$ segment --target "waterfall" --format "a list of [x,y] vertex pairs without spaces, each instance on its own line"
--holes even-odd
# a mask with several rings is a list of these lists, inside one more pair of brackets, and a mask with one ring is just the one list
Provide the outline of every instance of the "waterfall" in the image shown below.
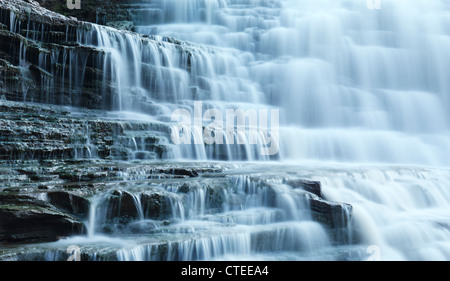
[[[128,112],[132,111],[151,116],[154,121],[169,126],[176,125],[177,120],[171,119],[178,110],[188,111],[193,118],[185,132],[194,143],[175,144],[166,131],[158,144],[169,147],[163,158],[198,160],[252,161],[256,160],[319,161],[414,164],[438,166],[448,165],[450,100],[448,96],[449,86],[446,78],[450,57],[446,51],[450,45],[447,28],[448,16],[441,12],[448,8],[444,0],[420,1],[416,2],[385,0],[381,9],[370,9],[364,1],[337,0],[331,4],[326,1],[233,1],[229,0],[169,1],[139,1],[127,7],[138,33],[128,32],[93,24],[84,24],[76,30],[67,30],[66,39],[73,37],[80,48],[67,46],[39,53],[36,62],[41,79],[40,86],[46,95],[38,98],[42,102],[82,106],[93,97],[80,94],[83,90],[101,92],[101,98],[94,107],[115,111]],[[205,142],[204,134],[209,121],[195,109],[198,102],[202,102],[201,114],[214,109],[225,117],[227,110],[255,111],[280,109],[280,122],[272,125],[279,135],[275,140],[280,149],[270,158],[260,152],[265,137],[259,133],[256,146],[252,141],[251,124],[261,128],[263,119],[246,115],[248,124],[236,124],[233,132],[227,131],[212,144]],[[35,47],[20,42],[20,66],[24,69],[30,48],[36,53]],[[12,11],[7,19],[11,32],[25,24]],[[87,75],[100,80],[92,86],[85,80]],[[25,34],[28,39],[36,40],[35,32]],[[45,30],[46,26],[33,25],[33,30]],[[128,149],[136,151],[136,143],[129,143]],[[138,158],[145,154],[145,150],[130,156]],[[53,87],[62,84],[64,95]],[[243,137],[242,143],[234,141]]]
[[[450,182],[450,85],[447,77],[450,72],[450,6],[446,0],[383,0],[379,10],[360,0],[142,0],[124,6],[132,19],[136,33],[84,22],[77,28],[66,32],[66,40],[72,44],[44,52],[24,40],[37,40],[38,35],[27,31],[18,45],[20,71],[23,78],[38,73],[43,96],[38,99],[43,103],[69,105],[72,116],[84,116],[75,108],[86,106],[99,111],[99,119],[114,120],[113,137],[101,142],[96,139],[101,130],[94,122],[81,122],[75,140],[75,158],[97,160],[104,158],[114,164],[104,182],[95,182],[103,173],[88,174],[97,194],[91,197],[89,214],[85,221],[87,236],[64,238],[47,248],[79,243],[84,245],[90,259],[151,260],[365,260],[368,248],[376,246],[384,260],[450,260],[449,186]],[[11,12],[8,19],[10,32],[15,32],[27,23]],[[45,249],[44,259],[62,259],[61,251]],[[22,83],[23,101],[35,101],[30,96]],[[113,146],[106,157],[100,147],[106,143]],[[277,148],[275,155],[265,153],[268,145]],[[28,64],[33,53],[38,53],[31,69]],[[154,159],[150,168],[140,165]],[[207,162],[198,173],[195,168]],[[220,165],[219,173],[211,166]],[[93,98],[89,93],[101,93]],[[94,76],[96,83],[88,84]]]
[[[221,109],[231,107],[230,100],[245,108],[275,106],[281,108],[280,141],[279,160],[291,163],[378,163],[447,166],[450,153],[449,116],[450,109],[449,86],[444,74],[450,71],[450,57],[445,50],[450,48],[449,17],[444,11],[450,9],[445,1],[382,1],[382,9],[370,9],[364,1],[240,1],[214,0],[192,1],[154,1],[141,4],[131,11],[137,32],[172,37],[204,46],[214,46],[216,53],[233,53],[235,58],[246,58],[232,65],[232,70],[241,73],[256,86],[259,98],[247,91],[241,93],[238,98],[231,94],[224,96],[217,87],[209,87],[208,106]],[[441,180],[434,179],[436,171],[431,171],[432,178],[423,178],[419,170],[405,168],[411,175],[399,181],[394,175],[403,171],[395,168],[388,171],[374,169],[351,176],[334,175],[316,176],[323,184],[327,199],[353,204],[352,212],[359,237],[353,237],[353,231],[347,229],[344,240],[362,239],[364,243],[381,245],[385,259],[448,259],[448,230],[439,222],[448,205],[445,187],[447,174]],[[234,184],[244,190],[229,189],[226,195],[231,202],[223,205],[224,214],[236,215],[234,222],[252,222],[233,213],[243,210],[250,215],[252,208],[275,207],[280,214],[268,224],[280,220],[310,220],[312,215],[305,212],[310,206],[293,194],[289,186],[277,184],[275,201],[269,203],[263,187],[253,189],[257,183],[239,176]],[[230,68],[223,68],[220,77],[215,73],[209,78],[222,82],[220,87],[237,88],[236,80],[222,78],[231,75]],[[235,152],[235,148],[226,148],[227,160],[254,159]],[[211,155],[201,151],[184,157],[203,160]],[[202,77],[212,73],[207,68],[199,67],[195,73]],[[347,221],[350,213],[345,209],[335,221]],[[197,214],[203,214],[204,206],[191,202]],[[383,181],[371,172],[389,177]],[[247,195],[239,200],[235,197],[242,193]],[[217,55],[210,61],[217,63]],[[258,209],[266,213],[271,209]],[[205,99],[200,95],[191,98]],[[319,237],[320,230],[313,233]],[[257,221],[264,219],[253,217]]]
[[[103,89],[112,102],[102,107],[117,110],[137,110],[152,115],[158,112],[157,119],[166,121],[176,109],[186,109],[195,115],[194,101],[204,101],[204,109],[217,109],[224,113],[229,109],[279,108],[281,112],[278,159],[293,161],[327,161],[396,163],[430,165],[448,165],[448,159],[444,156],[450,152],[449,137],[449,86],[445,77],[450,59],[445,51],[450,45],[447,28],[448,17],[439,11],[447,8],[444,0],[418,1],[413,4],[406,1],[383,1],[383,9],[370,9],[364,1],[335,1],[331,4],[326,1],[242,1],[238,4],[233,1],[220,0],[184,1],[154,1],[131,4],[129,11],[140,35],[125,32],[118,33],[106,27],[94,25],[90,29],[77,31],[78,44],[95,47],[106,53],[103,59],[103,75],[112,81],[111,89]],[[225,144],[206,145],[197,143],[177,146],[175,157],[197,160],[217,159],[222,160],[271,160],[253,152],[256,148],[247,142],[242,146],[228,144],[232,141],[225,136]],[[203,131],[194,126],[188,134],[195,140],[202,137]],[[147,103],[151,104],[152,110],[148,111]]]

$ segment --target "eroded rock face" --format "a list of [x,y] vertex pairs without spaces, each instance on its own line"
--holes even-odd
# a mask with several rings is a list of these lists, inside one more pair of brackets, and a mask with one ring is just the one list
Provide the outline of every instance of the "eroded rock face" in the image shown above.
[[[320,239],[330,239],[330,243],[340,245],[353,242],[350,238],[353,231],[351,205],[339,202],[332,202],[319,195],[320,183],[303,179],[292,174],[274,173],[241,174],[224,163],[135,163],[108,161],[47,161],[35,166],[24,161],[16,161],[17,168],[6,176],[0,165],[0,175],[6,184],[0,193],[0,239],[3,244],[34,243],[57,240],[62,237],[88,234],[87,227],[93,225],[97,234],[118,237],[148,237],[143,241],[142,250],[149,258],[162,259],[182,259],[181,250],[204,242],[211,243],[230,241],[250,243],[250,249],[257,251],[279,251],[288,250],[303,251],[311,246],[297,235],[306,235],[311,239],[315,239],[314,232],[319,230]],[[54,260],[64,260],[65,255],[60,248],[53,250],[33,248],[23,255],[0,249],[0,259],[39,260],[47,256],[41,251],[50,251]],[[119,255],[113,248],[85,249],[83,258],[87,260],[104,258],[108,260],[133,258]],[[240,231],[252,230],[248,237]],[[165,247],[169,247],[173,253],[168,253]],[[124,252],[133,255],[132,249]]]
[[285,181],[286,183],[294,188],[300,188],[313,194],[317,196],[322,197],[321,187],[321,183],[317,181],[306,180],[302,179],[298,179],[294,180],[287,180]]
[[1,93],[7,100],[22,101],[79,106],[91,108],[101,108],[103,99],[100,87],[105,90],[109,87],[108,82],[102,79],[103,73],[98,67],[97,61],[102,58],[103,54],[100,50],[86,46],[82,46],[77,43],[77,30],[84,30],[89,28],[89,24],[80,22],[73,18],[63,16],[42,8],[36,1],[27,2],[19,0],[9,1],[1,0],[0,5],[0,20],[4,28],[0,32],[0,72],[4,78]]
[[110,196],[108,201],[106,202],[107,206],[107,210],[106,219],[116,219],[124,221],[128,221],[132,219],[137,219],[139,216],[140,203],[136,197],[128,192],[119,190],[114,190]]
[[107,22],[106,25],[117,29],[123,30],[134,31],[134,25],[132,21],[114,21],[110,22]]
[[348,227],[351,223],[351,219],[352,207],[350,204],[331,202],[325,200],[321,198],[311,197],[309,201],[311,210],[313,215],[313,218],[320,222],[330,226],[332,228],[343,228]]
[[71,214],[60,211],[50,204],[46,202],[27,195],[2,194],[0,196],[0,243],[15,243],[22,242],[22,243],[54,241],[66,236],[79,235],[85,233],[85,228],[83,223],[77,218]]
[[89,208],[90,204],[87,199],[77,195],[71,193],[66,191],[51,191],[47,193],[50,203],[54,206],[64,211],[74,215],[82,219],[86,219],[89,214]]
[[[8,100],[34,102],[65,105],[95,109],[110,109],[114,99],[116,99],[111,79],[111,73],[105,73],[104,68],[106,56],[104,50],[79,43],[80,33],[89,31],[93,29],[93,25],[87,22],[79,21],[73,17],[67,17],[44,8],[34,1],[29,2],[20,0],[0,0],[0,68],[1,80],[0,95]],[[115,28],[132,29],[129,24],[116,20],[116,24],[111,23]],[[52,1],[40,1],[60,11],[57,7],[62,5],[60,0],[57,5],[53,5]],[[81,12],[82,16],[89,14],[87,9]],[[90,44],[96,44],[94,39]]]
[[171,207],[169,203],[170,199],[164,194],[160,192],[147,192],[141,194],[140,197],[141,205],[142,203],[143,214],[145,218],[156,219],[166,219],[170,218],[171,212]]
[[[142,153],[140,159],[160,159],[166,156],[169,148],[165,140],[164,133],[168,134],[170,127],[145,123],[106,119],[101,120],[101,115],[106,115],[105,111],[80,111],[79,115],[72,114],[64,107],[45,105],[30,104],[0,100],[0,160],[48,160],[55,159],[112,158],[128,160],[136,158],[137,153],[134,134],[140,134],[138,141],[145,146],[146,151]],[[79,176],[70,172],[65,175],[67,179],[80,180]],[[195,175],[195,171],[186,171],[176,170],[175,173],[186,174]],[[89,177],[101,177],[101,174],[83,175],[85,181]],[[161,136],[155,136],[155,131],[159,131]]]

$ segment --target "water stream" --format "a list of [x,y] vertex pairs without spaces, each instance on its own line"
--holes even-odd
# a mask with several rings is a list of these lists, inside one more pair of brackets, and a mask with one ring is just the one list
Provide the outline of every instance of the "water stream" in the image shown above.
[[[144,0],[123,6],[131,13],[136,32],[117,32],[112,28],[96,25],[76,32],[79,45],[103,50],[106,54],[97,60],[104,77],[103,95],[108,97],[102,107],[121,120],[146,121],[154,124],[175,125],[170,115],[181,108],[192,114],[194,124],[198,102],[202,102],[200,110],[217,109],[225,115],[226,110],[280,110],[279,128],[279,152],[271,158],[261,153],[261,134],[259,144],[250,144],[252,135],[245,131],[242,144],[230,143],[239,139],[238,130],[226,136],[224,144],[212,143],[173,144],[168,132],[159,133],[157,142],[170,148],[164,160],[182,163],[210,161],[237,165],[220,180],[207,176],[188,182],[188,190],[183,190],[183,181],[141,182],[134,179],[105,190],[102,195],[91,199],[90,215],[87,221],[88,235],[60,240],[55,245],[81,244],[94,260],[112,256],[119,260],[363,260],[367,258],[366,248],[374,245],[381,250],[381,258],[387,260],[450,260],[450,170],[450,88],[448,76],[450,71],[450,4],[444,0],[381,0],[381,9],[370,9],[365,1],[353,0]],[[128,138],[122,140],[131,152],[129,160],[151,159],[153,155],[145,154],[156,139],[130,129]],[[288,179],[293,177],[321,181],[323,198],[291,184]],[[314,211],[322,200],[336,204],[327,218]],[[202,119],[199,127],[188,128],[193,141],[202,137]],[[83,71],[74,66],[73,87],[82,82]],[[96,158],[96,149],[90,142],[88,129],[87,158]],[[85,59],[81,56],[69,60],[84,69]],[[56,260],[65,252],[48,251],[47,258]],[[151,202],[157,201],[161,209],[151,209]],[[125,224],[120,217],[128,218]]]

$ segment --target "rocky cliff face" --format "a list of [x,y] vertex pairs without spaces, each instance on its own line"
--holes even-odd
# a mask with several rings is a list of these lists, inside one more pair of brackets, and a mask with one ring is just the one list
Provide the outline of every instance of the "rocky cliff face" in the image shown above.
[[[102,38],[97,32],[97,27],[89,23],[46,10],[33,1],[9,1],[1,0],[0,5],[0,100],[2,108],[0,126],[2,130],[0,158],[6,160],[23,159],[66,159],[91,157],[125,159],[158,159],[170,157],[170,145],[167,139],[170,133],[170,127],[162,123],[143,121],[128,121],[124,118],[111,116],[111,112],[90,110],[118,110],[121,106],[122,92],[133,92],[133,89],[123,87],[133,87],[131,83],[124,86],[119,84],[116,69],[120,68],[111,57],[112,46],[107,53],[97,42]],[[149,101],[137,94],[132,94],[125,97],[131,108],[144,108],[149,112],[157,113],[158,109]],[[132,36],[133,40],[140,40],[142,44],[164,44],[151,38],[109,28],[105,32],[116,33],[120,40],[124,40]],[[181,46],[179,42],[164,40],[166,44]],[[30,102],[35,104],[22,104],[22,102]],[[71,106],[66,108],[59,106]]]
[[[0,73],[2,74],[0,95],[8,100],[72,106],[96,109],[116,110],[125,109],[125,96],[121,97],[127,91],[126,109],[147,104],[146,110],[151,111],[152,106],[129,79],[121,76],[134,75],[137,83],[143,83],[146,91],[153,91],[157,99],[165,99],[159,92],[162,87],[168,87],[153,80],[161,78],[161,69],[173,62],[188,67],[192,54],[196,46],[169,38],[152,37],[101,26],[78,20],[73,17],[66,17],[43,8],[35,1],[28,2],[19,0],[11,1],[1,0],[0,5]],[[179,56],[180,61],[165,62],[168,52],[173,56]],[[109,23],[116,27],[121,27],[118,21]],[[140,61],[133,61],[133,56],[139,56]],[[173,77],[164,77],[173,81]]]
[[56,106],[19,103],[21,102],[0,101],[0,160],[33,160],[56,159],[92,159],[92,158],[125,160],[140,159],[155,159],[170,158],[170,147],[164,137],[170,133],[170,127],[163,125],[136,121],[110,120],[104,111],[82,110],[75,114],[66,108]]
[[[2,94],[7,100],[94,107],[102,100],[95,91],[98,83],[98,71],[92,63],[93,59],[98,56],[100,51],[78,45],[76,37],[77,29],[87,29],[87,25],[72,18],[68,18],[40,7],[36,2],[12,1],[1,1],[0,5],[2,29],[0,33],[1,42],[0,51],[0,56],[2,80]],[[86,83],[81,82],[86,75]]]
[[[248,91],[251,97],[259,95],[251,81],[244,80],[234,68],[240,69],[247,57],[236,58],[232,50],[220,50],[216,48],[186,42],[167,37],[144,35],[81,21],[46,10],[33,1],[2,1],[0,3],[2,29],[0,33],[0,71],[2,75],[0,91],[0,97],[6,101],[28,102],[72,107],[68,110],[80,117],[80,109],[105,110],[109,112],[95,114],[110,115],[112,111],[143,113],[147,116],[125,116],[120,119],[143,120],[139,126],[136,121],[117,143],[134,152],[132,158],[121,153],[124,159],[147,159],[183,157],[209,159],[229,159],[235,157],[242,159],[259,157],[257,147],[236,146],[226,147],[221,145],[176,147],[176,152],[170,141],[170,115],[176,108],[191,107],[194,100],[209,100],[205,107],[220,106],[214,104],[215,94],[235,101],[248,98],[241,94]],[[98,140],[100,146],[94,147],[97,141],[75,137],[71,140],[81,139],[80,145],[99,151],[104,150],[102,146],[105,140]],[[66,157],[81,155],[74,150],[69,154],[71,144],[59,148]],[[101,158],[118,154],[106,152],[95,154]],[[98,130],[87,124],[87,131]],[[14,154],[33,155],[20,152]],[[71,118],[57,121],[65,122]]]
[[[262,173],[258,172],[249,173],[237,170],[231,165],[223,163],[134,163],[103,161],[66,161],[44,160],[39,163],[31,161],[15,162],[15,166],[1,166],[0,171],[4,184],[0,192],[0,243],[10,247],[0,249],[0,260],[65,260],[65,243],[72,243],[68,237],[77,236],[89,238],[99,234],[128,239],[145,238],[130,249],[96,243],[83,249],[83,260],[153,259],[157,260],[188,259],[203,258],[198,254],[205,255],[226,254],[230,245],[249,242],[249,250],[262,253],[275,250],[292,250],[301,251],[310,246],[297,241],[308,238],[309,228],[319,230],[317,239],[323,239],[322,235],[329,236],[334,246],[354,242],[358,239],[352,232],[352,207],[347,204],[328,201],[323,197],[320,182],[301,179],[294,170],[285,169]],[[311,219],[306,229],[292,224],[292,219]],[[16,251],[24,243],[34,243],[25,249]],[[41,245],[40,242],[59,241],[54,244]],[[136,249],[144,256],[133,256]],[[238,252],[248,250],[231,248]],[[348,259],[355,253],[348,252]],[[210,248],[200,248],[210,244]],[[251,228],[242,225],[256,226]]]

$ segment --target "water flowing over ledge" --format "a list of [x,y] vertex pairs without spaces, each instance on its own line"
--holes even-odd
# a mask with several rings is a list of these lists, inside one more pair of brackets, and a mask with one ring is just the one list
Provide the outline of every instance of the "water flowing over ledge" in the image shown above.
[[[279,144],[281,149],[274,159],[291,160],[325,160],[351,162],[376,162],[429,165],[448,165],[449,143],[449,111],[448,86],[444,75],[450,59],[446,54],[448,33],[444,27],[448,20],[443,2],[436,0],[409,5],[403,1],[385,1],[383,10],[371,11],[361,1],[347,2],[338,1],[331,5],[312,3],[301,5],[294,1],[243,2],[223,1],[183,1],[184,5],[175,5],[176,1],[149,1],[124,5],[129,11],[139,33],[128,32],[63,17],[21,1],[2,2],[2,36],[8,44],[2,48],[5,73],[5,99],[17,101],[28,101],[118,111],[139,112],[167,125],[174,110],[183,108],[193,112],[193,101],[203,101],[204,110],[214,108],[224,112],[229,109],[281,108],[281,118]],[[269,160],[256,151],[257,145],[181,145],[171,158],[199,160]],[[409,22],[417,18],[417,28]],[[193,138],[201,132],[191,131]],[[388,24],[401,18],[397,25]]]
[[[0,260],[68,260],[68,246],[78,245],[84,260],[363,260],[370,258],[368,248],[377,246],[384,260],[450,260],[449,203],[450,108],[449,87],[445,74],[450,71],[448,5],[443,1],[383,1],[382,10],[369,10],[363,1],[332,1],[170,0],[124,1],[121,6],[129,16],[135,32],[84,22],[43,9],[34,1],[0,0],[0,180]],[[254,144],[176,144],[171,141],[172,113],[179,108],[194,114],[197,101],[202,101],[202,110],[213,109],[280,109],[279,152],[275,157],[263,157]],[[193,139],[202,135],[202,126],[191,131]]]
[[[9,184],[0,191],[2,228],[1,241],[10,245],[0,250],[0,260],[67,260],[66,248],[72,245],[80,246],[83,260],[363,260],[369,257],[367,248],[373,244],[381,248],[384,260],[423,260],[448,259],[447,245],[449,237],[447,213],[450,199],[448,170],[401,166],[344,167],[304,166],[215,162],[207,163],[174,163],[98,161],[61,161],[47,160],[37,167],[31,163],[18,164],[11,176],[11,167],[2,166],[2,178]],[[39,228],[30,224],[30,220],[42,224]],[[33,241],[50,241],[45,243]]]

